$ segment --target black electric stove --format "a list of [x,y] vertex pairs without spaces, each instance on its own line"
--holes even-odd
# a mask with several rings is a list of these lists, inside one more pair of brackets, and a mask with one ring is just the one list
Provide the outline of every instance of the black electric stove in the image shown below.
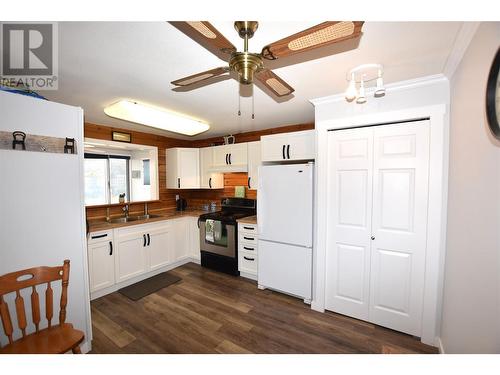
[[[204,214],[199,217],[198,221],[200,229],[200,239],[201,261],[202,266],[233,275],[239,275],[238,266],[238,243],[237,220],[248,216],[252,216],[256,214],[256,200],[241,198],[224,198],[221,202],[221,210]],[[220,222],[221,233],[220,238],[207,239],[205,228],[205,224],[208,219]]]

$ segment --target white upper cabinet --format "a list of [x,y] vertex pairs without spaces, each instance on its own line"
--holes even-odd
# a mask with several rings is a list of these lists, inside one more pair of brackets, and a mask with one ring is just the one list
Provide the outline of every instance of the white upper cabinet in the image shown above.
[[199,148],[172,148],[166,150],[167,176],[167,188],[172,189],[191,189],[200,188],[200,165]]
[[261,137],[261,143],[262,161],[266,162],[294,160],[306,160],[315,159],[315,130],[306,130],[308,131],[303,131],[270,135]]
[[224,187],[223,174],[211,172],[211,168],[213,168],[214,160],[214,151],[215,147],[206,147],[204,148],[200,148],[200,188],[209,189],[221,189]]
[[247,183],[248,185],[248,189],[252,190],[256,190],[258,185],[258,169],[261,162],[261,142],[258,141],[254,142],[248,142],[248,179]]
[[239,144],[234,144],[217,146],[213,147],[213,163],[212,172],[247,172],[248,168],[247,164],[248,154],[247,147],[247,143],[237,143]]

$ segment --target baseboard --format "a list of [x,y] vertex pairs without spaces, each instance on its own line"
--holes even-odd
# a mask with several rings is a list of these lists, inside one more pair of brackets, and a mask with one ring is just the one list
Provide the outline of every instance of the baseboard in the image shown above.
[[437,338],[437,343],[438,349],[440,354],[446,354],[442,341],[440,337]]
[[324,307],[318,303],[314,300],[311,303],[311,309],[318,312],[324,313],[325,311]]
[[88,341],[84,341],[80,346],[81,351],[84,355],[85,354],[91,351],[91,343]]
[[201,264],[201,262],[199,258],[190,257],[189,260],[190,262],[198,264]]
[[240,271],[240,276],[242,277],[256,281],[257,281],[257,275],[249,273],[243,272]]

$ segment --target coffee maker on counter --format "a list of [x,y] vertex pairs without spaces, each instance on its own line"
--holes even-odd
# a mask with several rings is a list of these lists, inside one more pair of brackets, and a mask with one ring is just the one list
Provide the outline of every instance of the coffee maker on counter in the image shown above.
[[176,210],[179,211],[184,211],[187,207],[187,203],[186,199],[183,198],[179,196],[176,196]]

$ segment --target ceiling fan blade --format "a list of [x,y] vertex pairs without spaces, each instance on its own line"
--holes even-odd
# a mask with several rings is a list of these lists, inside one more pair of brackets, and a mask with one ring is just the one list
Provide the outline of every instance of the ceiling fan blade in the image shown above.
[[296,91],[282,79],[270,70],[268,69],[264,69],[256,74],[255,78],[263,84],[277,96],[280,97],[286,96]]
[[270,44],[264,47],[261,54],[265,58],[269,60],[273,60],[284,57],[307,51],[325,46],[349,39],[357,37],[361,34],[361,31],[364,21],[327,21],[300,32],[292,35]]
[[169,21],[169,23],[211,52],[220,58],[225,61],[229,61],[232,53],[236,51],[236,47],[230,42],[212,25],[206,21]]
[[229,71],[229,68],[224,67],[220,67],[203,72],[199,73],[170,82],[174,85],[179,86],[188,86],[202,81],[213,77],[221,75]]

